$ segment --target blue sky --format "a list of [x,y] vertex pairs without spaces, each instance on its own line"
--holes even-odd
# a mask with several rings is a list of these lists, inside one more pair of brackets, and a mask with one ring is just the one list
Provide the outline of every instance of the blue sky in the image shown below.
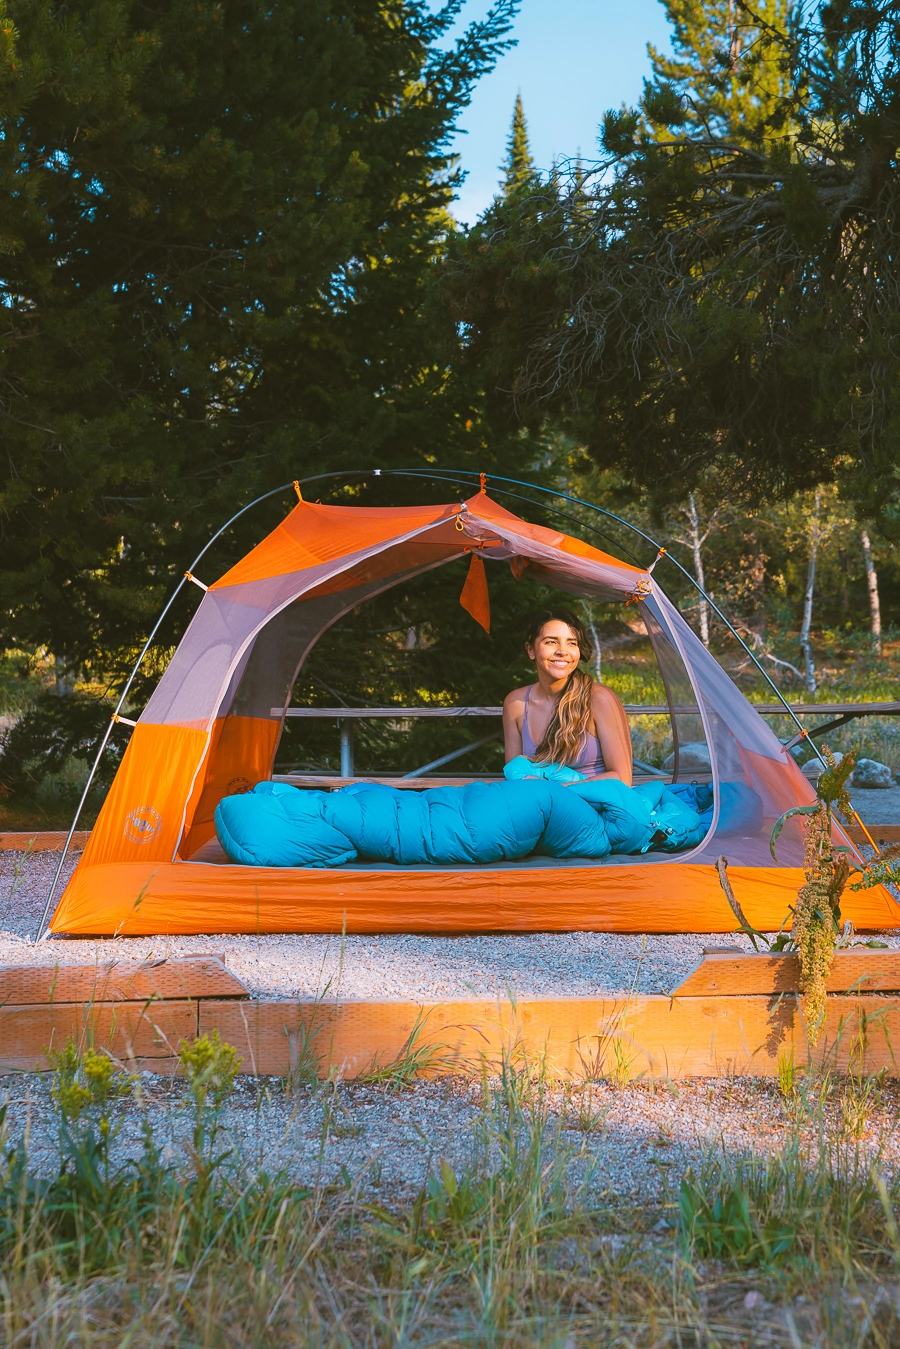
[[[605,109],[636,101],[650,69],[646,51],[647,41],[667,48],[669,29],[660,0],[524,0],[513,33],[519,44],[503,56],[493,72],[482,80],[459,126],[468,133],[457,137],[454,148],[468,174],[455,208],[457,218],[470,225],[489,203],[497,188],[516,92],[522,93],[532,152],[538,167],[549,168],[555,157],[581,155],[587,160],[595,155],[598,126]],[[485,12],[488,0],[468,0],[462,17],[465,21]]]

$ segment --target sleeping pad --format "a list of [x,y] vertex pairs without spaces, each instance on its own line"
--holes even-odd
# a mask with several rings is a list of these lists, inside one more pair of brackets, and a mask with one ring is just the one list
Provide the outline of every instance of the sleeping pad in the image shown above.
[[[329,793],[268,781],[259,783],[248,793],[224,798],[215,810],[215,828],[220,843],[230,860],[246,865],[278,867],[333,867],[359,859],[408,865],[475,865],[523,858],[531,854],[563,858],[601,858],[611,853],[640,853],[652,848],[674,852],[699,845],[712,821],[712,791],[701,785],[667,787],[655,782],[630,789],[617,779],[585,779],[573,769],[559,769],[560,778],[539,771],[553,766],[524,763],[531,772],[518,772],[516,759],[507,766],[508,780],[418,791],[360,782]],[[737,802],[734,813],[746,831],[759,798],[742,785],[739,790],[754,799]]]

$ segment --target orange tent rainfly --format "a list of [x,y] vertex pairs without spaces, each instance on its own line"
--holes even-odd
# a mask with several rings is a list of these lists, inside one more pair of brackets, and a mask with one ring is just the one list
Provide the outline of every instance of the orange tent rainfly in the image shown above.
[[[774,863],[767,846],[771,824],[787,808],[814,800],[812,789],[775,735],[712,657],[647,571],[627,565],[572,537],[522,521],[481,492],[463,504],[395,509],[341,507],[300,502],[274,531],[209,589],[137,726],[84,852],[52,918],[53,932],[124,935],[299,931],[320,932],[595,930],[659,932],[731,932],[736,922],[720,890],[714,861],[726,852],[734,888],[749,920],[761,929],[779,928],[802,881],[802,833],[790,824],[779,842],[780,866]],[[753,788],[763,800],[765,823],[757,836],[717,838],[718,807],[705,841],[691,852],[559,861],[542,858],[472,867],[402,867],[357,863],[329,869],[243,867],[229,862],[215,839],[213,816],[218,801],[269,777],[297,675],[317,639],[347,611],[384,590],[467,554],[472,558],[463,602],[485,627],[490,624],[485,569],[508,563],[516,576],[596,601],[636,602],[661,668],[675,744],[706,742],[715,792],[723,781],[739,781]],[[859,927],[897,927],[900,911],[884,888],[847,895],[846,915]]]

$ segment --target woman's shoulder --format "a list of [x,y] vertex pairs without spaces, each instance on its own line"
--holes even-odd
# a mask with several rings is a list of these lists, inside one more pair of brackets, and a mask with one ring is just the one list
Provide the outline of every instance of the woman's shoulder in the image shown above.
[[609,708],[614,707],[619,708],[623,707],[622,701],[613,689],[603,684],[594,682],[592,693],[592,700],[595,707],[602,707]]
[[524,705],[529,686],[525,686],[512,690],[505,698],[503,704],[504,710],[512,711]]

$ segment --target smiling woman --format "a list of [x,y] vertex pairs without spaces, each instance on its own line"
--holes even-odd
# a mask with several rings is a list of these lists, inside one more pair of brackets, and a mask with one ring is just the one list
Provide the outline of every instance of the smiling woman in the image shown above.
[[594,650],[582,624],[568,609],[547,609],[536,615],[525,642],[526,653],[535,662],[538,683],[511,691],[503,703],[503,723],[506,762],[521,755],[538,762],[551,762],[568,765],[593,778],[617,778],[630,787],[632,780],[632,751],[626,715],[621,701],[611,689],[596,683],[577,666],[591,658]]

